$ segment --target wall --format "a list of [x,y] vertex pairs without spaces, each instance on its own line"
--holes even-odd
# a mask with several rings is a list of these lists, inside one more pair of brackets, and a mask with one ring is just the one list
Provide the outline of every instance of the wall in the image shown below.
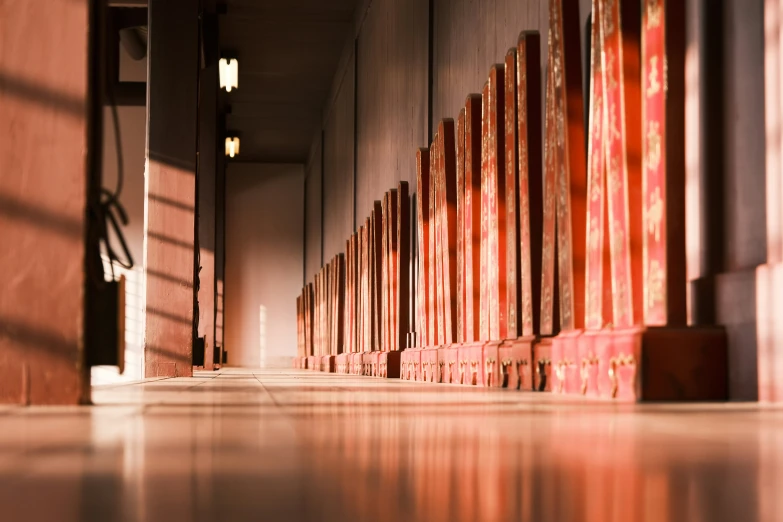
[[[92,383],[96,385],[142,379],[143,370],[142,327],[142,317],[144,209],[144,176],[146,125],[146,108],[142,106],[122,106],[117,108],[123,171],[123,185],[120,201],[128,216],[129,224],[122,230],[135,264],[131,271],[115,267],[115,272],[126,276],[126,341],[125,372],[121,377],[116,367],[96,367],[92,369]],[[116,133],[111,109],[107,107],[104,111],[103,161],[103,186],[112,191],[116,190],[118,171]],[[117,249],[119,244],[115,242]]]
[[[766,197],[764,75],[764,0],[724,0],[722,18],[723,59],[721,81],[720,104],[723,108],[721,145],[708,146],[709,154],[715,156],[715,161],[702,176],[707,186],[722,180],[716,206],[723,214],[714,230],[719,236],[721,250],[719,272],[715,277],[715,320],[726,327],[729,338],[729,380],[731,397],[735,399],[752,400],[757,399],[757,297],[756,267],[767,262],[766,220],[767,216]],[[704,0],[713,10],[721,6]]]
[[354,229],[353,211],[354,181],[354,137],[355,61],[352,56],[339,88],[338,93],[327,119],[323,134],[323,262],[328,262],[337,254],[345,251],[345,241]]
[[304,279],[309,282],[322,266],[322,248],[323,244],[322,223],[322,208],[323,201],[322,197],[323,183],[322,155],[323,151],[321,135],[320,131],[314,139],[308,161],[305,167],[305,191],[306,225],[304,233],[305,254],[304,265]]
[[84,371],[85,281],[86,226],[85,211],[89,153],[93,151],[88,142],[88,69],[89,3],[63,0],[45,2],[0,2],[0,65],[0,228],[3,244],[0,254],[0,403],[29,404],[75,404],[89,400],[89,375]]
[[262,366],[290,366],[292,358],[296,355],[296,297],[300,294],[302,283],[303,245],[303,195],[304,165],[285,165],[229,163],[227,170],[226,207],[225,345],[228,365],[255,368]]
[[357,109],[356,134],[356,223],[362,224],[371,211],[373,201],[380,200],[385,192],[396,187],[400,180],[406,180],[415,189],[415,154],[417,149],[428,145],[428,24],[429,16],[427,2],[419,0],[374,0],[359,32],[356,65],[357,82],[356,105]]
[[[419,147],[428,147],[431,135],[441,118],[456,118],[468,93],[479,92],[493,63],[501,62],[507,49],[515,44],[522,30],[539,30],[542,35],[542,64],[546,63],[547,4],[546,0],[432,0],[432,61],[430,65],[430,10],[428,2],[413,0],[371,0],[360,3],[357,13],[356,39],[347,42],[340,68],[335,75],[333,94],[324,112],[323,174],[311,155],[307,188],[307,258],[305,272],[308,282],[321,265],[316,263],[318,240],[323,235],[324,262],[343,250],[345,239],[369,214],[373,203],[402,180],[409,182],[411,191],[415,192],[415,152]],[[590,10],[590,0],[579,0],[582,32]],[[353,208],[356,214],[350,220],[348,214]],[[355,153],[355,184],[352,177]],[[323,222],[317,219],[323,208]],[[349,123],[354,116],[355,126]]]

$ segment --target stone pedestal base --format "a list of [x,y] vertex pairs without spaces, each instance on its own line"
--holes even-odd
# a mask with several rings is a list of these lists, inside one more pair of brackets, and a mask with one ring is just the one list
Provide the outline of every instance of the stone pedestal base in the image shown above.
[[336,356],[332,355],[328,355],[326,356],[321,356],[320,359],[320,368],[319,368],[321,372],[330,373],[335,373],[335,364]]
[[581,330],[572,330],[574,331],[562,332],[552,340],[552,356],[551,356],[553,375],[552,389],[555,393],[568,394],[580,394],[579,351],[579,341],[583,331]]
[[579,395],[630,402],[649,401],[724,401],[728,399],[727,341],[725,331],[719,327],[641,327],[625,329],[606,329],[599,331],[566,332],[553,339],[552,363],[554,377],[553,388],[556,393]]
[[457,384],[469,385],[473,386],[482,385],[485,379],[484,374],[484,347],[485,343],[481,342],[475,343],[465,343],[459,347],[458,374]]
[[336,356],[335,363],[335,369],[336,373],[341,374],[350,374],[351,353],[344,353]]
[[413,349],[408,349],[402,352],[401,361],[401,374],[400,378],[403,380],[414,381],[420,380],[418,378],[421,362],[421,348],[411,348]]
[[459,350],[461,345],[456,344],[449,346],[445,346],[438,349],[438,382],[442,383],[455,384],[459,382]]
[[421,365],[418,374],[418,380],[422,382],[436,383],[439,382],[439,347],[421,349],[420,360]]
[[362,353],[351,353],[349,361],[349,373],[353,375],[362,375],[363,355]]
[[533,346],[533,363],[534,367],[532,370],[534,391],[543,392],[548,392],[552,391],[552,349],[553,343],[551,337],[545,337],[538,340]]
[[379,376],[382,378],[400,378],[401,363],[402,353],[405,352],[395,351],[388,352],[380,352],[379,357]]
[[491,371],[492,378],[490,383],[497,387],[515,390],[534,391],[533,349],[536,342],[536,336],[528,336],[512,340],[508,340],[494,348],[495,343],[490,343],[485,346],[485,364]]

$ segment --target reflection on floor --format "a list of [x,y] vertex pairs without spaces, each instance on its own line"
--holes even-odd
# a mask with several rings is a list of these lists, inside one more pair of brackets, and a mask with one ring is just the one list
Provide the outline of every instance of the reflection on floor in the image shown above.
[[288,371],[225,370],[188,379],[166,379],[94,389],[94,408],[0,408],[0,520],[17,521],[240,521],[536,521],[728,521],[783,520],[783,408],[754,405],[630,406],[559,399],[548,395],[498,391]]

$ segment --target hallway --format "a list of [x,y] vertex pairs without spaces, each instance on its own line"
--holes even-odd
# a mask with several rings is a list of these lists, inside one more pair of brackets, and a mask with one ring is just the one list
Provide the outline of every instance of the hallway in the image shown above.
[[783,500],[779,495],[783,469],[783,408],[756,404],[692,405],[625,405],[576,401],[550,394],[515,393],[294,371],[224,369],[220,372],[198,373],[192,378],[152,379],[142,383],[93,388],[95,407],[0,407],[0,499],[6,511],[3,520],[188,521],[211,520],[295,521],[300,520],[369,521],[588,520],[615,521],[643,520],[742,521],[783,519]]

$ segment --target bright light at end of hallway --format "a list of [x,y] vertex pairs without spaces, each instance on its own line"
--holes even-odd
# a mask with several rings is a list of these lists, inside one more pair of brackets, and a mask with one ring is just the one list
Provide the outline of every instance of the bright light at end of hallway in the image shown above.
[[267,349],[266,334],[267,310],[265,306],[261,305],[259,307],[259,367],[264,367],[266,360],[266,347]]

